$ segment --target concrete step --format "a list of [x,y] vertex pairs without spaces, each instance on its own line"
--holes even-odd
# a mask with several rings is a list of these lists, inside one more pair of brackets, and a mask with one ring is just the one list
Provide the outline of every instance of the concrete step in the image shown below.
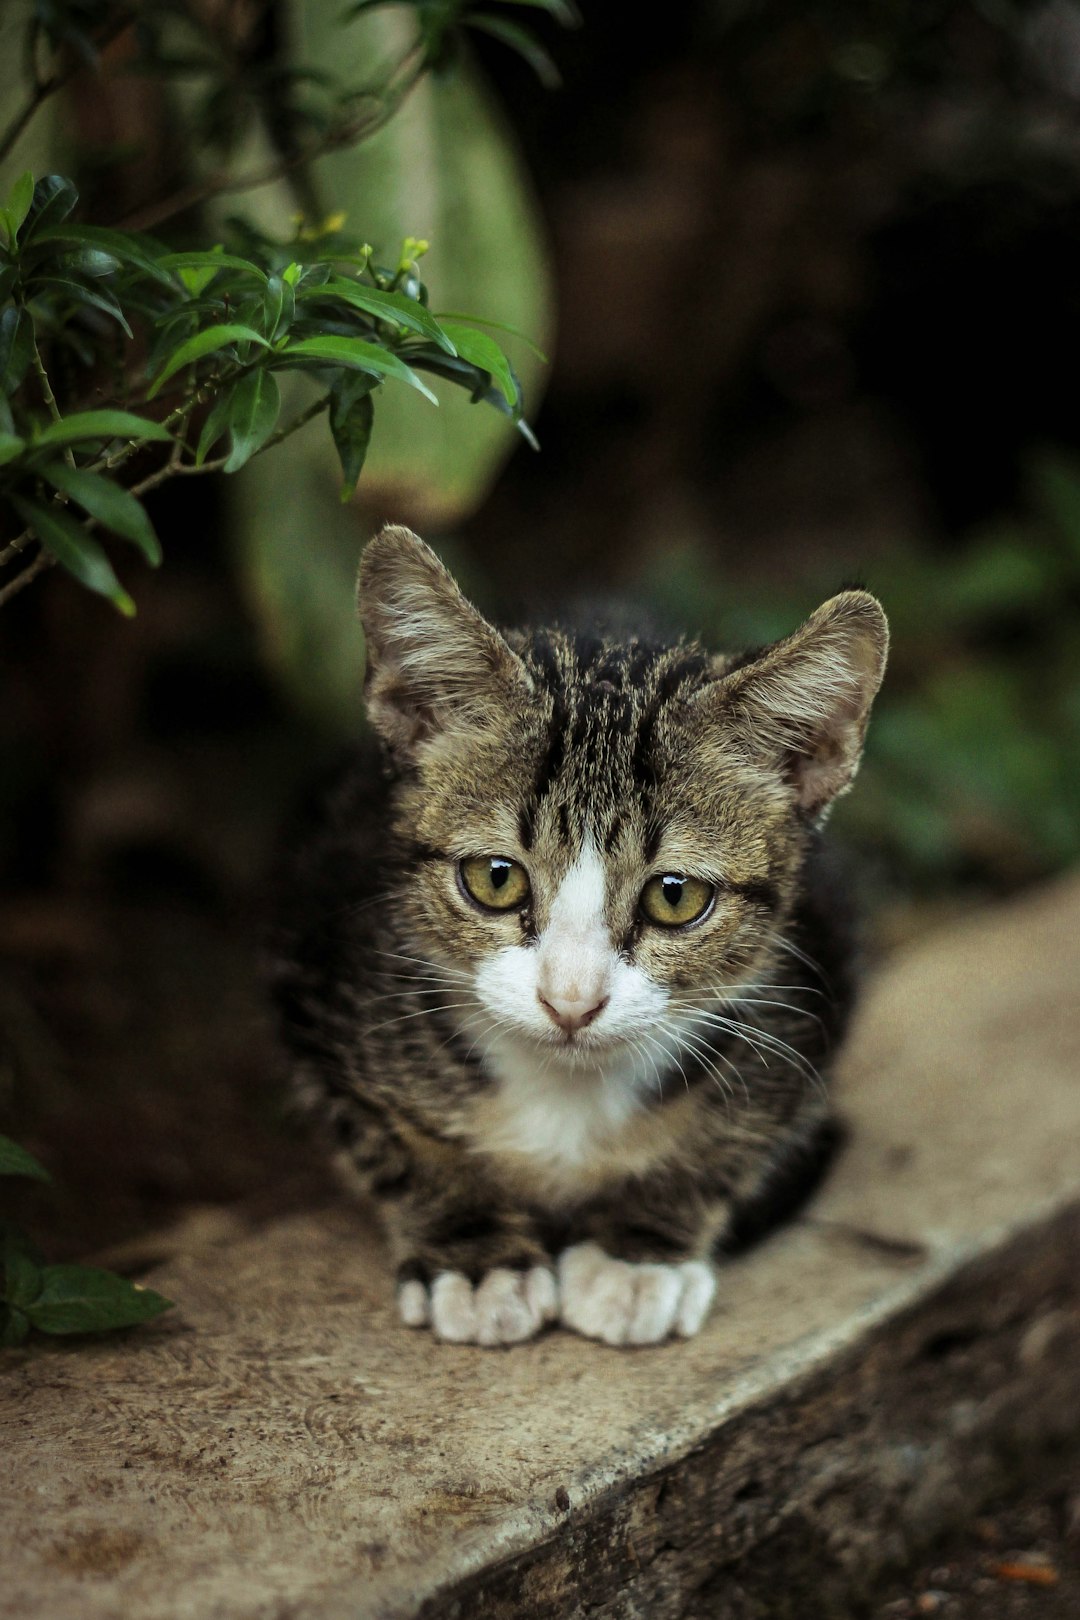
[[389,1620],[406,1616],[681,1617],[685,1620],[844,1614],[881,1579],[1016,1474],[1080,1433],[1080,883],[1073,878],[937,936],[890,963],[870,988],[837,1087],[854,1138],[824,1191],[802,1219],[725,1272],[718,1309],[696,1341],[617,1351],[559,1332],[506,1352],[444,1345],[397,1325],[379,1241],[356,1213],[341,1207],[252,1229],[235,1216],[206,1216],[161,1243],[172,1256],[146,1279],[180,1303],[172,1316],[122,1339],[5,1352],[0,1360],[0,1613],[24,1620]]

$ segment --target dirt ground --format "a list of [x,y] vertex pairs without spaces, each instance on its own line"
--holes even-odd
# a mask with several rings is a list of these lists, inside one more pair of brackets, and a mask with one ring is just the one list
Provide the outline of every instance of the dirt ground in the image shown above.
[[931,1559],[892,1584],[873,1613],[873,1620],[915,1620],[926,1615],[942,1616],[942,1620],[1075,1620],[1080,1614],[1080,1445],[1075,1453],[1061,1460],[1049,1476],[1032,1484],[1027,1490],[979,1515],[964,1530],[945,1541]]

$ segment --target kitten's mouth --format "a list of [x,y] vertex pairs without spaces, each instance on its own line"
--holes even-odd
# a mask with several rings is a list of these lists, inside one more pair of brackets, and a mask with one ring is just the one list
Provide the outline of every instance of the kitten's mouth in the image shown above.
[[548,1049],[554,1048],[558,1053],[574,1056],[591,1056],[609,1053],[627,1044],[622,1037],[586,1029],[570,1031],[553,1030],[541,1038],[541,1044]]

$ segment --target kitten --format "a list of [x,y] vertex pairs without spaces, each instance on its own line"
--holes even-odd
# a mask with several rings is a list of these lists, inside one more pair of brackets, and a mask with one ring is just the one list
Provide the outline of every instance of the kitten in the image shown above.
[[272,987],[303,1100],[325,1126],[342,1170],[380,1205],[397,1274],[400,1318],[443,1339],[494,1346],[529,1339],[550,1320],[611,1344],[646,1344],[699,1331],[715,1293],[714,1257],[739,1247],[802,1201],[837,1136],[819,1073],[841,1036],[849,999],[848,949],[818,830],[829,805],[852,781],[887,653],[887,624],[879,603],[861,590],[835,595],[784,641],[743,657],[712,656],[697,645],[608,640],[558,629],[498,632],[468,603],[434,553],[406,529],[386,528],[364,551],[358,597],[367,642],[366,705],[378,738],[338,781],[287,863]]

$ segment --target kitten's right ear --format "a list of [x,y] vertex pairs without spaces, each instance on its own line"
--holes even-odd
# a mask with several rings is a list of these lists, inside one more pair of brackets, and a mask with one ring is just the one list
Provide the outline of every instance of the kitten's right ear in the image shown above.
[[510,703],[529,700],[533,687],[525,668],[501,636],[466,599],[432,549],[404,527],[386,527],[370,542],[363,553],[358,578],[358,608],[366,639],[365,692],[369,718],[393,749],[406,755],[436,733],[451,728],[482,727]]

